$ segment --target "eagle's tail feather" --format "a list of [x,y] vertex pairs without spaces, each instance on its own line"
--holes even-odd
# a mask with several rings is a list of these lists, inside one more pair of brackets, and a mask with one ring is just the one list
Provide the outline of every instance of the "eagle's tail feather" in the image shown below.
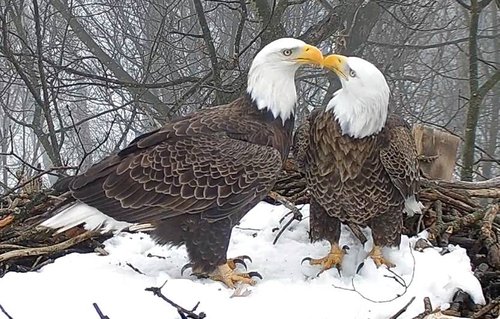
[[413,216],[415,214],[421,214],[424,207],[424,206],[421,202],[416,200],[415,195],[414,195],[407,197],[405,201],[405,205],[404,209],[405,213],[409,216]]
[[150,229],[152,225],[148,224],[143,224],[139,225],[117,220],[111,217],[106,215],[95,208],[92,207],[80,202],[74,203],[71,206],[63,208],[60,212],[43,222],[40,226],[57,229],[57,233],[63,232],[73,227],[83,224],[85,229],[90,230],[98,230],[104,233],[110,231],[119,232],[127,228],[132,228],[140,230]]

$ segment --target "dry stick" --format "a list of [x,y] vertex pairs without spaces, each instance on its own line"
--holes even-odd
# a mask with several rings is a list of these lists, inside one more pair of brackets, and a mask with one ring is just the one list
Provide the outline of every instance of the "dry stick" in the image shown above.
[[487,198],[500,198],[500,189],[477,189],[472,190],[465,190],[470,197]]
[[199,306],[199,302],[194,306],[192,310],[188,310],[180,306],[172,301],[162,294],[161,290],[165,285],[167,282],[166,280],[163,285],[159,287],[153,287],[147,288],[144,290],[153,292],[154,295],[159,297],[168,303],[175,308],[176,308],[179,314],[182,318],[201,319],[205,318],[206,316],[205,312],[201,312],[198,314],[194,313],[194,312],[197,308]]
[[500,176],[485,181],[473,182],[457,181],[449,182],[451,181],[437,180],[421,179],[420,183],[423,187],[427,187],[432,188],[436,186],[440,186],[445,188],[456,189],[483,189],[500,188]]
[[423,319],[427,316],[433,312],[432,307],[432,305],[429,297],[424,297],[424,312],[423,312],[412,319]]
[[106,315],[104,315],[99,307],[96,303],[93,303],[93,306],[98,314],[100,319],[111,319]]
[[466,204],[471,207],[476,207],[474,208],[480,207],[479,203],[478,203],[471,199],[465,191],[461,190],[451,190],[443,188],[442,188],[438,190],[435,190],[442,194],[449,197],[462,202]]
[[388,319],[395,319],[397,318],[406,311],[411,304],[415,299],[417,297],[413,296],[408,303],[395,314]]
[[91,231],[86,232],[65,241],[54,245],[42,247],[21,249],[10,251],[6,253],[0,255],[0,262],[4,262],[10,259],[32,256],[37,256],[57,252],[71,247],[92,237],[96,235],[96,233]]
[[130,263],[128,262],[125,264],[130,267],[133,270],[138,273],[142,275],[144,275],[144,273],[142,272],[137,268]]
[[1,304],[0,305],[0,311],[7,316],[8,319],[13,319],[13,317],[8,314],[6,310],[5,310]]
[[[400,294],[396,294],[396,296],[390,299],[382,300],[375,300],[368,297],[363,294],[363,293],[356,289],[355,284],[355,276],[351,276],[351,284],[352,288],[348,288],[337,286],[334,284],[332,284],[333,287],[338,289],[356,292],[360,296],[364,299],[374,303],[386,303],[391,302],[405,295],[413,282],[415,274],[416,262],[411,245],[409,244],[410,251],[413,261],[413,266],[411,278],[409,283],[407,285],[405,280],[400,276],[395,273],[395,272],[388,268],[387,271],[394,275],[394,277],[386,276],[384,277],[393,279],[397,282],[404,288],[404,292]],[[357,274],[364,265],[363,261],[358,267]]]
[[436,190],[431,190],[433,191],[426,190],[428,191],[421,192],[420,195],[421,198],[424,199],[431,201],[441,200],[442,202],[454,207],[458,208],[469,213],[474,211],[475,208],[459,200],[450,197],[445,195],[442,193]]
[[0,244],[0,250],[5,250],[10,249],[8,250],[17,249],[24,249],[28,247],[14,244]]
[[500,209],[500,203],[497,203],[489,207],[489,208],[484,215],[483,220],[481,226],[480,234],[480,238],[482,241],[488,252],[488,261],[492,266],[496,268],[500,268],[500,246],[495,237],[492,224],[494,220]]
[[482,209],[478,209],[471,213],[456,219],[450,222],[444,223],[435,229],[436,234],[440,234],[446,230],[451,228],[450,237],[454,233],[466,226],[472,225],[483,219],[486,212],[493,206],[490,203],[486,208]]
[[292,211],[288,213],[280,220],[280,224],[284,218],[290,214],[293,214],[292,218],[282,227],[276,236],[273,242],[273,246],[277,242],[279,238],[282,234],[294,220],[301,221],[303,217],[302,213],[299,210],[296,206],[284,197],[277,193],[273,191],[272,191],[267,195],[271,198],[279,202],[287,208],[291,210]]
[[52,171],[63,170],[73,169],[77,167],[71,166],[61,166],[59,167],[55,167],[45,170],[31,178],[4,193],[0,198],[0,200],[2,200],[12,193],[37,179],[43,176],[52,172]]
[[500,297],[497,297],[497,298],[493,300],[488,304],[483,307],[478,311],[472,315],[471,319],[477,319],[481,318],[496,307],[499,306],[500,306]]

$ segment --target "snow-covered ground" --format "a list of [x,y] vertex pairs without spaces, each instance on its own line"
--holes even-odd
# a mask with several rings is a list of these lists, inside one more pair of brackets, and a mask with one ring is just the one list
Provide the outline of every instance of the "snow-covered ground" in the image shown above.
[[[234,291],[226,288],[220,283],[189,277],[189,270],[181,277],[180,268],[188,262],[184,247],[171,248],[156,246],[148,235],[123,233],[105,242],[109,256],[93,254],[71,254],[61,258],[37,272],[27,273],[7,273],[0,281],[0,303],[14,319],[49,318],[99,318],[92,304],[97,303],[104,314],[113,319],[138,318],[179,318],[175,309],[144,288],[165,284],[162,293],[180,305],[190,309],[199,301],[197,312],[204,311],[208,318],[316,318],[387,318],[393,315],[413,297],[417,298],[400,318],[411,318],[423,311],[423,297],[430,297],[433,305],[445,307],[458,288],[466,290],[478,304],[484,302],[480,285],[471,272],[470,262],[464,249],[450,245],[448,254],[440,254],[441,249],[431,248],[418,252],[410,248],[418,238],[403,237],[400,250],[390,250],[390,258],[398,265],[392,270],[408,284],[407,292],[388,270],[375,267],[371,260],[367,260],[357,275],[356,268],[364,260],[372,245],[371,239],[364,247],[344,228],[340,243],[351,247],[344,259],[342,278],[334,269],[315,277],[318,269],[300,261],[306,256],[323,257],[329,250],[328,242],[309,244],[307,218],[299,223],[295,222],[290,230],[285,232],[276,245],[271,245],[276,234],[271,230],[279,225],[279,219],[288,211],[283,207],[261,203],[245,217],[240,226],[234,229],[228,256],[250,255],[254,263],[248,263],[248,269],[258,271],[265,277],[248,290],[252,292],[246,297],[231,297]],[[303,215],[308,217],[308,206],[302,208]],[[127,263],[132,265],[144,274],[134,271]]]

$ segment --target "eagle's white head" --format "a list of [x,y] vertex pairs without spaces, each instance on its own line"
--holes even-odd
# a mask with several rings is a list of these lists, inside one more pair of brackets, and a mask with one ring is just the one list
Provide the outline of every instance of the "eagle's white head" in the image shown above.
[[371,63],[363,59],[356,57],[347,57],[339,55],[330,55],[324,58],[324,66],[335,72],[339,77],[342,85],[342,89],[338,90],[328,104],[326,110],[332,110],[341,127],[343,133],[355,138],[361,138],[373,135],[381,131],[385,124],[387,118],[390,92],[389,87],[382,72],[375,66]]
[[275,118],[280,117],[284,121],[288,119],[294,112],[295,106],[297,99],[295,84],[295,74],[299,67],[304,64],[309,64],[322,65],[323,59],[323,55],[319,49],[300,40],[292,38],[282,38],[272,42],[267,45],[257,54],[252,63],[248,76],[248,81],[247,92],[255,103],[259,109],[266,109],[272,112]]

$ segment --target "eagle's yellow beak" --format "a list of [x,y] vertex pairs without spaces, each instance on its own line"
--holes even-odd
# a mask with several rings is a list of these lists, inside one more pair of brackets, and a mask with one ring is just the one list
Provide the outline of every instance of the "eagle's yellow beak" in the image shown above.
[[306,64],[323,65],[323,56],[320,50],[314,46],[310,45],[305,45],[302,49],[302,50],[298,56],[295,60],[296,62]]
[[323,65],[337,74],[337,76],[341,77],[346,80],[348,80],[348,76],[350,69],[347,63],[347,57],[340,55],[329,55],[324,58],[324,60]]

